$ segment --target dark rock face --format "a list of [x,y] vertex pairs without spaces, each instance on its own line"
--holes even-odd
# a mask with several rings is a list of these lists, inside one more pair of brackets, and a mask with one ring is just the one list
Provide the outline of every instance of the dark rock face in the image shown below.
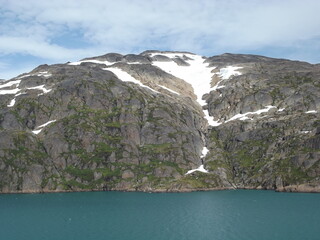
[[[205,59],[206,64],[214,67],[211,84],[224,86],[211,90],[203,96],[207,103],[204,107],[221,125],[209,127],[192,87],[189,83],[153,65],[153,61],[168,63],[173,62],[178,66],[189,67],[188,55],[169,57],[176,52],[146,51],[139,55],[124,55],[112,53],[93,58],[88,58],[77,64],[42,65],[32,71],[0,84],[0,192],[37,192],[60,191],[102,190],[159,191],[182,191],[233,188],[243,188],[276,189],[280,191],[319,191],[320,187],[320,66],[307,63],[249,55],[224,54]],[[241,74],[225,79],[219,78],[218,71],[229,66],[239,67]],[[140,85],[125,81],[113,72],[113,67],[123,71],[139,81]],[[185,175],[188,170],[198,168],[202,163],[209,173],[197,172]],[[203,158],[201,152],[206,145],[210,152]]]
[[[180,99],[175,99],[164,94],[158,94],[134,84],[128,84],[119,80],[113,73],[99,68],[94,65],[84,66],[53,65],[37,68],[34,72],[44,71],[52,73],[50,77],[30,76],[23,78],[19,87],[26,93],[17,97],[15,105],[11,108],[6,106],[13,97],[3,99],[0,115],[0,156],[1,162],[0,187],[2,192],[16,192],[94,189],[103,189],[144,190],[169,186],[172,181],[181,178],[186,171],[201,164],[200,155],[203,144],[203,136],[202,131],[205,127],[205,122],[195,109],[191,108]],[[46,88],[53,90],[41,96],[42,90],[28,89],[44,83]],[[39,126],[51,120],[56,120],[37,134],[32,133]]]
[[[207,168],[213,171],[225,171],[235,187],[242,188],[255,188],[306,191],[301,188],[286,188],[287,186],[311,183],[315,186],[319,186],[320,154],[318,128],[319,128],[320,86],[320,70],[318,66],[306,63],[255,56],[225,54],[207,59],[210,64],[222,67],[231,64],[236,64],[243,67],[241,76],[235,76],[231,79],[222,83],[226,86],[206,96],[209,112],[225,123],[209,130],[208,137],[210,148],[210,154],[206,158]],[[266,113],[259,115],[246,115],[251,119],[228,121],[233,115],[254,112],[269,105],[275,106]]]

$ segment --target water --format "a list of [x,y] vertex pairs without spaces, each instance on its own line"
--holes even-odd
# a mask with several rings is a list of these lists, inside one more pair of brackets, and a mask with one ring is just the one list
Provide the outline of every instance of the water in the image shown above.
[[236,190],[238,191],[219,191],[207,192],[151,194],[145,193],[101,192],[21,195],[17,194],[9,195],[0,195],[0,240],[57,240],[61,239],[72,240],[129,240],[133,239],[138,240],[200,240],[204,239],[217,240],[307,240],[320,239],[320,194],[277,193],[270,191]]

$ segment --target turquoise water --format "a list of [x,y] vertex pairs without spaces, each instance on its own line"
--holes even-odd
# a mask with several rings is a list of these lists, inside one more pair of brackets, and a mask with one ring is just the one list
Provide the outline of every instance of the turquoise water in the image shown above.
[[224,191],[181,193],[165,193],[161,194],[110,192],[67,193],[43,194],[26,194],[0,195],[0,240],[57,240],[61,239],[74,240],[128,240],[132,239],[141,240],[185,240],[189,239],[196,240],[208,239],[213,240],[287,240],[303,240],[320,239],[320,194],[277,193],[270,191],[236,190],[238,191]]

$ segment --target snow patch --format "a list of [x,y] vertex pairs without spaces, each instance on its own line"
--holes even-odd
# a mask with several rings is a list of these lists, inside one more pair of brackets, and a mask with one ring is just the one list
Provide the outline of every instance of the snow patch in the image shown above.
[[7,106],[8,107],[13,107],[15,105],[16,101],[16,97],[25,93],[19,93],[14,96],[14,97]]
[[310,133],[312,131],[301,131],[301,133],[306,134]]
[[121,62],[129,64],[143,64],[140,62],[131,62],[119,61],[111,62],[104,60],[106,61],[91,59],[93,60],[84,60],[73,62],[68,63],[68,65],[80,65],[82,63],[89,63],[104,64],[108,66],[110,66],[118,62]]
[[56,121],[57,120],[50,120],[52,121],[48,121],[48,122],[37,127],[38,128],[43,128],[52,123]]
[[19,85],[21,81],[22,80],[14,80],[16,81],[11,81],[4,84],[0,84],[0,89],[3,88],[10,87],[14,85]]
[[128,64],[141,64],[143,63],[137,62],[125,62]]
[[36,130],[31,131],[35,134],[39,134],[43,129],[43,128],[52,123],[56,121],[57,120],[52,120],[50,121],[49,121],[46,123],[39,126],[35,128]]
[[192,59],[195,57],[193,56],[198,56],[193,54],[187,53],[161,53],[157,52],[155,53],[150,53],[149,56],[152,57],[153,57],[157,55],[165,56],[172,59],[173,58],[182,58],[183,60],[183,56],[185,56]]
[[211,88],[210,90],[212,90],[216,91],[219,87],[219,84],[224,80],[219,80],[221,81],[218,81],[216,85]]
[[157,85],[164,89],[168,90],[169,92],[179,95],[181,94],[168,88],[162,85]]
[[43,130],[41,129],[37,130],[34,130],[31,132],[37,135],[38,134]]
[[317,113],[317,111],[315,110],[310,110],[304,113],[310,114],[308,113]]
[[[44,93],[48,93],[49,92],[53,90],[51,89],[46,89],[44,86],[46,85],[42,85],[38,86],[27,88],[27,90],[31,90],[35,89],[36,90],[40,90],[44,92],[38,95],[42,95]],[[1,90],[0,91],[0,95],[12,94],[16,94],[22,90],[23,89],[15,88],[17,89]],[[16,80],[18,81],[14,81],[12,82],[17,82],[11,85],[18,84],[19,84],[21,80]],[[21,94],[20,92],[19,94],[15,96],[15,97]],[[11,107],[11,104],[7,105],[9,106],[10,105]],[[1,85],[0,87],[1,89]]]
[[52,74],[46,71],[42,71],[44,72],[39,72],[39,73],[35,75],[40,76],[42,76],[47,78],[51,76],[52,76]]
[[247,120],[253,120],[253,119],[246,116],[244,116],[240,118],[238,119],[242,121]]
[[20,79],[27,77],[32,76],[32,74],[25,74],[17,78]]
[[70,65],[80,65],[82,63],[87,63],[85,62],[100,64],[104,64],[109,66],[110,65],[114,64],[114,62],[105,61],[97,60],[81,60],[83,61],[71,62],[67,64]]
[[[176,77],[184,80],[193,86],[194,92],[197,97],[197,102],[202,106],[206,105],[206,102],[202,98],[203,95],[207,93],[211,90],[215,90],[226,87],[224,85],[220,86],[219,85],[222,81],[228,79],[232,76],[241,75],[241,72],[237,71],[243,67],[228,66],[224,68],[221,68],[218,74],[222,79],[215,86],[211,88],[211,82],[213,74],[212,71],[216,67],[209,67],[205,60],[202,56],[195,55],[182,53],[151,53],[150,56],[161,55],[171,58],[179,57],[183,59],[183,55],[191,59],[185,60],[190,66],[179,66],[176,62],[172,61],[168,62],[154,61],[152,63],[153,65],[158,67],[164,71]],[[218,126],[223,123],[214,120],[213,116],[210,116],[208,110],[203,110],[205,116],[210,126]]]
[[201,164],[198,168],[190,170],[184,175],[186,175],[190,174],[196,171],[203,172],[204,173],[208,173],[208,170],[204,169],[204,166],[202,165]]
[[[42,93],[47,93],[53,90],[51,89],[46,89],[44,86],[46,85],[40,85],[38,86],[27,88],[29,90],[40,90],[44,92]],[[41,95],[43,94],[38,94]]]
[[129,74],[121,69],[119,68],[112,67],[108,68],[103,68],[103,70],[105,70],[113,72],[121,81],[128,82],[132,82],[139,85],[140,86],[148,89],[156,93],[160,93],[153,89],[143,84],[139,81],[137,80]]
[[13,98],[7,106],[8,107],[13,107],[15,104],[16,100],[14,97],[14,100]]
[[209,151],[207,147],[203,147],[202,152],[202,153],[201,157],[204,158],[207,154]]
[[236,70],[244,68],[242,67],[228,66],[226,66],[228,67],[222,68],[220,69],[219,73],[216,74],[218,75],[224,80],[228,79],[232,76],[237,76],[243,74],[240,72]]
[[217,121],[214,120],[214,117],[210,116],[208,110],[203,110],[205,116],[204,116],[208,122],[209,125],[212,126],[218,126],[222,124],[221,122]]
[[216,67],[208,67],[208,63],[204,63],[205,59],[201,56],[189,54],[177,53],[179,54],[173,53],[160,54],[158,53],[152,53],[152,55],[163,55],[169,57],[177,57],[175,56],[181,57],[186,56],[192,60],[185,60],[190,66],[180,66],[174,61],[167,62],[153,61],[152,64],[158,67],[164,71],[176,77],[184,80],[188,83],[192,85],[194,92],[197,97],[198,103],[202,106],[206,105],[206,101],[202,100],[202,96],[207,93],[210,88],[210,86],[212,75],[211,71]]
[[20,79],[32,76],[41,76],[47,78],[53,75],[47,71],[43,71],[39,72],[30,74],[25,74],[17,78]]
[[256,114],[258,115],[262,113],[268,112],[270,109],[275,108],[277,107],[273,106],[269,105],[270,106],[266,106],[266,108],[258,110],[254,112],[249,112],[242,114],[237,114],[231,118],[226,121],[227,122],[228,122],[239,119],[240,120],[248,120],[246,119],[254,120],[251,118],[247,117],[247,115],[256,115]]
[[243,74],[240,72],[235,70],[240,69],[244,67],[226,66],[228,67],[222,68],[221,68],[219,72],[214,74],[219,76],[222,80],[218,81],[218,83],[210,89],[216,91],[216,90],[221,88],[225,88],[227,86],[223,85],[219,86],[219,84],[225,80],[229,79],[232,76],[237,76]]
[[15,94],[19,92],[21,90],[18,88],[14,89],[6,90],[0,90],[0,95]]
[[285,110],[285,108],[282,108],[278,109],[278,112],[281,112]]

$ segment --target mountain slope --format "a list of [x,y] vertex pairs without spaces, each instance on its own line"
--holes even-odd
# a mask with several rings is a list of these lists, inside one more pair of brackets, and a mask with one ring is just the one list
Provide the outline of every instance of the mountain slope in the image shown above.
[[248,55],[225,54],[208,58],[185,52],[169,52],[147,51],[137,55],[123,55],[112,53],[71,63],[54,65],[42,65],[32,71],[0,84],[0,192],[30,192],[98,190],[182,191],[224,188],[262,188],[289,191],[319,191],[320,154],[319,119],[320,100],[319,66],[306,63]]

